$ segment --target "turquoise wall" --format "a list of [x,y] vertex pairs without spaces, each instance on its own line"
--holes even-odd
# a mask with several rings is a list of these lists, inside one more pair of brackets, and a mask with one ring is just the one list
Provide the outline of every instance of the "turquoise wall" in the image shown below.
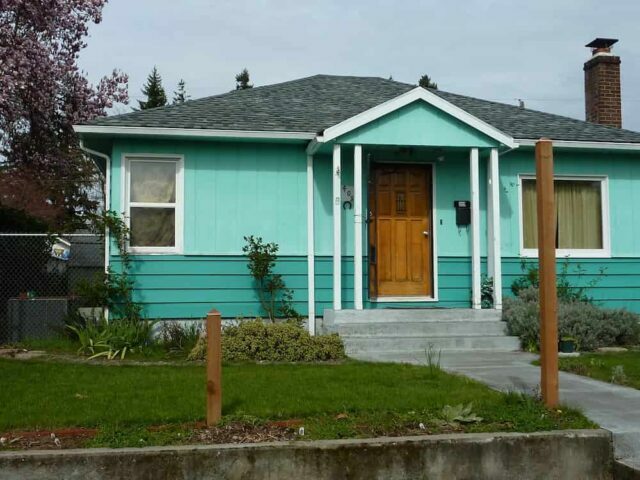
[[278,243],[283,255],[297,255],[306,254],[306,156],[304,144],[277,144],[201,142],[157,141],[128,140],[116,142],[113,149],[112,208],[121,212],[120,199],[121,158],[125,153],[184,154],[184,253],[188,255],[242,254],[243,236],[254,234]]
[[[640,187],[640,155],[612,152],[569,151],[556,149],[554,156],[554,169],[556,174],[567,175],[600,175],[608,177],[611,244],[612,257],[640,257]],[[518,174],[535,174],[534,153],[532,149],[519,149],[500,158],[501,200],[501,219],[502,255],[508,257],[519,257],[520,234],[519,230],[520,216],[518,197]]]
[[[294,292],[295,307],[304,315],[307,311],[306,217],[306,156],[303,144],[144,141],[131,139],[116,141],[113,149],[112,196],[114,209],[120,210],[120,162],[123,153],[166,153],[185,155],[185,255],[133,255],[133,272],[136,287],[135,294],[150,318],[202,318],[214,305],[227,317],[256,315],[260,313],[254,286],[241,253],[243,235],[256,234],[281,245],[277,269]],[[616,153],[565,152],[558,150],[555,156],[556,172],[569,175],[605,175],[609,177],[612,259],[572,259],[570,273],[580,266],[588,272],[582,275],[571,273],[574,282],[587,282],[597,277],[598,282],[590,294],[604,305],[640,311],[640,225],[640,189],[634,187],[640,180],[640,156]],[[366,199],[366,174],[372,161],[428,162],[434,165],[438,266],[439,302],[411,304],[424,307],[470,307],[470,231],[455,225],[454,200],[470,200],[468,149],[397,149],[366,146],[364,150],[365,194]],[[504,294],[508,294],[511,283],[520,275],[517,174],[534,172],[533,150],[521,149],[504,155],[500,161],[501,216]],[[314,162],[314,178],[317,308],[319,314],[332,303],[332,251],[331,156],[317,155]],[[353,306],[353,210],[343,210],[343,296],[345,309]],[[481,149],[480,175],[482,255],[486,255],[486,161],[489,150]],[[353,185],[353,147],[343,146],[342,184]],[[365,308],[399,306],[365,301]],[[365,299],[369,296],[366,259],[364,269]],[[119,259],[112,255],[112,263],[117,267]],[[368,243],[364,229],[364,253]],[[606,275],[598,274],[605,267]]]
[[404,145],[454,147],[482,147],[497,146],[497,142],[462,122],[421,100],[418,100],[410,104],[365,125],[338,138],[337,142],[347,144],[380,145]]

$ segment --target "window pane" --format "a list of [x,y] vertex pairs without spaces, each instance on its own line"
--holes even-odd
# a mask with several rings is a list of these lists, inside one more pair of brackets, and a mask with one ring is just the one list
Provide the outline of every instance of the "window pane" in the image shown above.
[[175,202],[176,170],[176,162],[130,161],[131,188],[131,193],[130,202],[136,202],[170,203]]
[[[602,226],[601,181],[573,180],[555,180],[554,184],[557,221],[556,247],[560,249],[603,249]],[[537,219],[536,186],[535,180],[531,179],[522,180],[523,248],[537,248]]]
[[152,208],[132,207],[130,210],[130,245],[135,247],[140,246],[148,246],[171,247],[175,246],[175,208]]
[[523,232],[523,242],[524,248],[537,248],[538,237],[537,220],[536,187],[535,180],[528,179],[522,181]]
[[556,209],[558,216],[557,247],[561,249],[603,249],[602,238],[601,194],[599,181],[563,181],[554,182],[555,190]]

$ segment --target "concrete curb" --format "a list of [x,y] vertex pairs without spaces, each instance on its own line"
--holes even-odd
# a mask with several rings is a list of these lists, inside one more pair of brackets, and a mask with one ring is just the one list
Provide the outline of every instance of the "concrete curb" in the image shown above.
[[125,478],[132,480],[161,479],[332,479],[450,479],[463,478],[486,479],[559,479],[572,478],[611,479],[613,459],[610,433],[603,430],[569,430],[525,434],[515,433],[466,434],[387,438],[214,445],[109,449],[4,452],[0,454],[0,480],[60,478],[90,480]]

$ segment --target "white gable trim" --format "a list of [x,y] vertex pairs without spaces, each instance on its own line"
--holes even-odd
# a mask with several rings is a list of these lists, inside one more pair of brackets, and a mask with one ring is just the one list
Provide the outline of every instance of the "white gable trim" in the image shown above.
[[457,119],[510,148],[517,148],[518,145],[513,138],[462,109],[443,99],[437,95],[421,87],[417,87],[407,92],[326,129],[321,136],[316,137],[317,142],[324,143],[331,141],[349,132],[369,123],[418,100],[422,100]]

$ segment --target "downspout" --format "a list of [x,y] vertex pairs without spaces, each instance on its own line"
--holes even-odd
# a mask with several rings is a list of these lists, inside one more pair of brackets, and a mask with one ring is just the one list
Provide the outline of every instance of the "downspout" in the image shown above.
[[[80,149],[91,156],[91,155],[105,159],[105,199],[104,212],[108,211],[110,207],[110,194],[111,182],[110,180],[111,156],[84,146],[82,139],[79,139],[79,145]],[[105,225],[104,242],[104,250],[105,254],[104,263],[104,271],[108,276],[110,264],[110,250],[109,229],[108,225]],[[108,322],[109,316],[109,312],[108,307],[105,306],[104,317]]]

